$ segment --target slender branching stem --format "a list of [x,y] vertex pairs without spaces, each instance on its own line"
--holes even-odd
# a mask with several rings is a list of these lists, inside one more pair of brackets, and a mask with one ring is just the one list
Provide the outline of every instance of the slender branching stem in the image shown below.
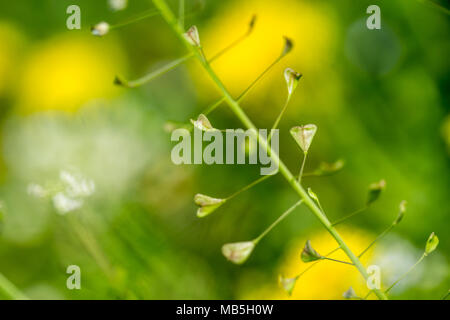
[[363,298],[363,300],[367,300],[367,299],[373,292],[373,290],[369,290],[369,291]]
[[112,277],[112,271],[110,265],[93,235],[74,217],[71,216],[69,220],[72,228],[85,248],[105,274],[107,276],[110,278]]
[[116,79],[116,83],[124,86],[130,88],[132,88],[140,86],[173,69],[177,67],[189,59],[195,56],[192,52],[188,54],[183,56],[161,67],[138,79],[130,81],[118,78]]
[[353,265],[351,266],[355,265],[352,263],[340,260],[334,259],[327,257],[326,258],[325,256],[320,259],[322,260],[327,260],[336,262],[344,264]]
[[358,256],[358,258],[361,258],[374,244],[382,238],[388,233],[392,230],[391,229],[396,225],[392,224],[373,240]]
[[[281,59],[279,58],[274,62],[259,75],[257,79],[250,84],[239,96],[236,101],[239,102],[243,99],[264,75],[268,71]],[[208,107],[202,112],[201,113],[205,115],[207,115],[213,111],[224,102],[226,101],[226,97],[224,96],[218,100],[214,103]],[[209,63],[211,60],[210,58]]]
[[280,113],[274,123],[272,127],[270,133],[271,131],[268,141],[269,145],[272,137],[272,134],[273,130],[277,128],[281,119],[284,114],[285,110],[286,110],[290,100],[291,96],[291,94],[288,94],[288,96],[282,109]]
[[307,156],[307,152],[304,152],[304,153],[300,169],[298,179],[298,183],[301,184],[302,177],[303,175],[304,168]]
[[236,98],[235,102],[239,103],[240,102],[241,102],[248,93],[250,90],[267,72],[281,60],[284,56],[285,55],[281,55],[276,59],[260,74],[259,74],[253,82]]
[[253,16],[251,20],[247,31],[242,35],[227,46],[216,53],[213,57],[209,59],[209,63],[211,63],[230,50],[235,47],[241,42],[247,38],[252,33],[255,20],[255,16]]
[[[184,30],[179,26],[175,17],[170,9],[164,0],[152,0],[154,4],[160,11],[162,16],[180,39],[190,51],[195,53],[198,59],[202,64],[204,69],[216,85],[225,98],[231,110],[239,119],[247,129],[254,129],[257,133],[257,138],[260,145],[271,157],[274,163],[278,164],[279,170],[285,178],[293,190],[295,191],[333,237],[355,266],[364,278],[367,280],[369,276],[366,270],[354,253],[350,249],[328,219],[295,178],[291,172],[267,143],[266,139],[260,135],[256,127],[239,105],[239,103],[234,99],[208,63],[205,62],[200,55],[183,36]],[[387,299],[387,297],[382,291],[375,289],[374,291],[379,299]]]
[[225,101],[225,98],[223,97],[221,98],[213,104],[206,108],[202,113],[205,115],[207,115],[213,111],[220,105]]
[[442,298],[442,300],[446,300],[450,295],[450,290],[448,290],[448,291]]
[[123,27],[137,22],[144,19],[155,16],[159,14],[159,11],[153,9],[151,10],[150,10],[141,15],[124,22],[116,24],[110,25],[109,29],[111,30]]
[[416,263],[406,272],[401,276],[388,288],[385,291],[386,294],[399,282],[409,274],[416,266],[420,264],[422,260],[426,257],[426,256],[425,252]]
[[369,206],[365,206],[351,213],[346,216],[343,217],[332,223],[332,226],[335,226],[343,222],[344,222],[349,219],[365,211],[369,208]]
[[19,300],[28,300],[28,297],[25,295],[11,282],[1,273],[0,274],[0,296],[2,296],[6,298],[6,299]]
[[184,29],[184,25],[185,7],[185,0],[179,0],[179,13],[178,17],[179,21],[179,24],[182,29]]
[[278,224],[283,220],[296,208],[303,202],[303,199],[301,199],[278,217],[271,225],[256,238],[252,241],[256,244],[265,236]]
[[230,196],[225,199],[228,200],[229,200],[233,198],[243,192],[246,191],[260,183],[273,176],[274,175],[266,175],[261,177],[249,184],[237,191]]

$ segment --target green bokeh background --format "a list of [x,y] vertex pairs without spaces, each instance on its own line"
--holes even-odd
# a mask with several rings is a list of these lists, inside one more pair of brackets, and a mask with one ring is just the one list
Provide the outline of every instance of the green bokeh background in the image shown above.
[[[101,21],[120,22],[151,8],[151,1],[130,0],[127,10],[112,13],[106,1],[26,0],[0,3],[0,35],[9,34],[6,25],[15,30],[11,41],[0,41],[0,51],[13,50],[6,63],[8,71],[0,76],[0,112],[0,198],[2,205],[0,237],[0,272],[28,296],[37,299],[228,299],[247,297],[245,293],[276,282],[277,271],[292,240],[323,231],[321,225],[306,208],[299,209],[264,239],[246,264],[238,267],[227,262],[220,253],[220,247],[227,242],[252,239],[296,200],[296,196],[281,176],[276,176],[235,199],[206,219],[197,219],[193,196],[198,192],[223,198],[258,177],[258,167],[250,165],[220,166],[195,165],[175,166],[169,158],[173,144],[163,126],[169,120],[187,122],[220,95],[201,80],[199,65],[191,62],[139,88],[130,90],[113,88],[112,78],[103,86],[108,95],[91,97],[68,112],[56,110],[46,111],[35,105],[32,112],[23,112],[21,77],[26,71],[24,62],[43,43],[56,36],[65,38],[78,37],[112,45],[118,52],[100,52],[100,56],[118,56],[117,71],[113,66],[107,72],[140,75],[184,53],[184,49],[159,16],[111,32],[104,39],[89,36],[89,26]],[[289,135],[289,128],[300,123],[315,123],[319,128],[305,170],[312,171],[320,161],[346,160],[343,171],[329,177],[305,178],[305,183],[317,193],[331,221],[363,205],[368,184],[383,178],[387,180],[387,188],[380,201],[365,213],[347,223],[374,236],[391,224],[401,200],[408,200],[408,213],[384,247],[400,239],[416,250],[417,259],[429,234],[434,231],[440,238],[439,250],[424,261],[422,272],[424,278],[403,290],[393,291],[391,297],[401,299],[440,299],[450,286],[448,267],[450,255],[449,226],[450,155],[449,74],[450,67],[449,16],[429,5],[415,0],[376,1],[297,1],[325,8],[337,19],[336,48],[330,55],[329,67],[303,77],[312,93],[306,101],[300,98],[302,88],[296,93],[280,126],[280,154],[292,171],[297,173],[301,154]],[[44,185],[56,181],[60,170],[74,167],[96,182],[96,192],[81,209],[62,216],[57,214],[50,199],[37,199],[27,194],[27,185],[33,182]],[[264,105],[252,94],[242,105],[260,127],[270,127],[286,95],[281,71],[290,65],[282,60],[265,81],[269,98]],[[239,1],[187,1],[187,9],[195,12],[186,18],[186,25],[195,24],[205,31],[213,19],[222,15],[224,6],[239,6]],[[370,31],[365,28],[366,7],[377,3],[382,9],[382,31]],[[210,116],[213,123],[222,128],[242,127],[229,110],[223,106]],[[66,290],[66,267],[71,264],[80,265],[82,272],[82,290]],[[82,29],[69,31],[66,27],[66,7],[71,4],[80,5],[82,15]],[[93,241],[107,261],[107,272],[91,255],[76,230],[76,225],[81,225],[90,245]],[[336,298],[341,293],[328,292],[326,283],[317,282],[325,292],[322,298]],[[435,278],[425,276],[440,270]],[[52,90],[66,90],[56,84]],[[171,6],[176,9],[177,1],[170,1]],[[46,82],[45,72],[39,81]]]

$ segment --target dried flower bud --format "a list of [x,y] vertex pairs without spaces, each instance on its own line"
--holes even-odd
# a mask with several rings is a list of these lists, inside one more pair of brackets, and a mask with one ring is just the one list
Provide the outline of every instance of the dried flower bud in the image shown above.
[[432,232],[427,241],[425,249],[425,255],[427,255],[434,251],[438,245],[439,244],[439,240],[437,236],[436,236],[434,232]]
[[285,44],[283,48],[283,50],[281,54],[281,57],[285,56],[287,54],[291,51],[293,47],[293,43],[291,39],[285,36],[284,35]]
[[252,241],[246,241],[244,242],[229,243],[222,246],[222,252],[225,257],[230,261],[236,264],[241,264],[245,262],[251,254],[256,244]]
[[308,188],[307,191],[309,195],[315,202],[319,203],[319,200],[317,195],[313,192],[311,188]]
[[107,22],[101,22],[91,27],[91,33],[96,36],[103,36],[105,35],[109,32],[110,26]]
[[206,116],[202,114],[200,114],[197,119],[197,120],[190,119],[191,122],[194,126],[196,128],[203,131],[208,131],[215,130],[212,126],[210,122]]
[[355,298],[357,297],[356,293],[352,287],[350,286],[348,290],[343,293],[343,297],[346,299],[350,299]]
[[340,159],[332,163],[324,162],[320,163],[318,168],[314,171],[314,174],[319,175],[328,175],[339,171],[344,167],[345,163],[345,161],[341,159]]
[[206,216],[210,214],[218,208],[224,203],[226,202],[226,199],[222,199],[214,198],[201,194],[197,194],[194,196],[194,200],[195,204],[199,206],[198,210],[197,211],[197,216],[201,218]]
[[298,73],[292,69],[290,68],[286,68],[284,72],[284,76],[287,84],[288,91],[288,95],[290,96],[297,86],[299,80],[302,76],[302,74]]
[[301,257],[302,261],[306,263],[322,259],[322,255],[321,255],[316,251],[314,249],[311,245],[310,240],[307,240],[307,241],[301,254]]
[[291,278],[286,278],[281,275],[279,275],[279,283],[289,296],[291,296],[297,280],[297,277]]
[[394,220],[394,225],[397,225],[403,218],[406,211],[407,201],[404,200],[400,202],[399,208],[399,212],[397,217],[395,221]]
[[380,196],[382,192],[385,189],[386,183],[384,179],[378,182],[374,183],[373,183],[369,186],[369,190],[368,197],[366,203],[367,206],[371,204],[377,200]]
[[253,29],[255,25],[257,17],[256,15],[253,15],[250,21],[249,26],[248,33],[250,33]]
[[305,153],[307,153],[309,149],[315,134],[317,130],[317,126],[313,124],[307,124],[309,125],[299,126],[293,127],[290,131],[291,134],[294,139],[303,151]]
[[192,45],[196,47],[200,47],[201,46],[200,41],[198,30],[196,26],[192,26],[183,34],[184,38]]

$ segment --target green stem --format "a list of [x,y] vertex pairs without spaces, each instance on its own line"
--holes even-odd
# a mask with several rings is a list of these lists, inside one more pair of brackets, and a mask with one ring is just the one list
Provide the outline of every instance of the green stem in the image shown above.
[[252,17],[252,19],[249,25],[249,29],[246,31],[247,32],[235,40],[227,46],[216,53],[213,57],[209,59],[209,63],[211,63],[215,60],[217,59],[225,53],[230,50],[236,46],[241,42],[247,38],[251,33],[253,29],[254,17]]
[[[292,188],[301,198],[328,231],[334,238],[338,244],[347,255],[366,281],[369,277],[364,267],[354,253],[350,249],[336,230],[332,226],[330,222],[313,200],[309,197],[307,193],[298,182],[290,171],[275,152],[269,147],[266,140],[259,133],[256,127],[241,108],[239,104],[231,95],[212,69],[209,64],[205,63],[200,55],[183,37],[183,31],[179,26],[174,15],[164,0],[152,0],[154,4],[160,11],[162,16],[180,39],[191,52],[194,52],[206,71],[224,96],[230,108],[244,125],[249,129],[254,129],[257,133],[257,138],[261,147],[268,151],[274,163],[278,165],[280,171]],[[373,290],[379,299],[387,299],[386,295],[378,289]]]
[[26,296],[11,282],[1,273],[0,274],[0,295],[6,297],[7,299],[18,300],[28,300],[28,297]]
[[450,290],[443,296],[442,300],[446,300],[450,294]]
[[182,29],[184,29],[184,24],[185,6],[185,1],[183,0],[179,0],[179,24]]
[[256,238],[253,241],[255,245],[265,236],[278,224],[283,220],[297,207],[303,202],[303,198],[302,200],[300,200],[292,206],[277,218],[271,225]]
[[394,224],[392,224],[373,240],[358,256],[358,258],[361,258],[375,243],[386,235],[394,226]]
[[290,94],[289,94],[281,111],[273,125],[270,132],[271,132],[270,136],[269,137],[268,142],[269,144],[272,137],[272,130],[276,129],[278,126],[281,119],[284,114],[285,110],[286,110],[290,100],[291,96]]
[[110,30],[120,28],[124,26],[129,25],[144,19],[155,16],[159,14],[159,11],[151,10],[149,12],[135,18],[122,23],[115,24],[110,26],[109,28]]
[[167,72],[175,68],[194,56],[193,52],[188,54],[169,63],[162,67],[138,79],[130,81],[122,79],[118,79],[117,83],[129,88],[132,88],[140,86]]
[[327,260],[336,262],[350,265],[354,265],[353,263],[347,262],[346,261],[338,260],[330,258],[323,256],[325,257],[320,258],[323,260]]
[[270,177],[274,176],[272,175],[266,175],[259,178],[246,186],[237,191],[230,196],[225,199],[227,200],[231,200],[229,199],[233,198],[243,192],[248,190],[261,182],[262,182]]
[[425,252],[416,263],[405,273],[397,280],[387,289],[385,291],[386,294],[400,281],[404,278],[420,263],[426,256]]
[[211,105],[202,112],[205,115],[207,115],[213,111],[221,104],[225,101],[225,98],[223,97],[217,101],[213,104]]
[[112,277],[112,271],[110,266],[100,247],[92,234],[81,224],[77,221],[75,217],[70,216],[69,220],[72,227],[79,239],[86,249],[106,275],[111,279]]
[[[276,59],[260,74],[258,76],[237,98],[236,100],[232,100],[234,101],[237,103],[238,103],[243,100],[243,99],[254,85],[274,66],[275,65],[285,56],[283,55],[281,55]],[[234,99],[230,97],[232,96],[229,97],[232,99]]]
[[371,295],[373,291],[371,289],[363,298],[363,300],[365,300]]
[[331,224],[333,225],[331,226],[335,226],[353,217],[354,216],[359,214],[367,210],[369,206],[365,206],[361,208],[348,215],[343,217],[344,218],[339,219]]
[[298,178],[298,183],[301,184],[302,177],[303,175],[304,168],[307,156],[307,152],[304,152],[304,154],[300,170]]

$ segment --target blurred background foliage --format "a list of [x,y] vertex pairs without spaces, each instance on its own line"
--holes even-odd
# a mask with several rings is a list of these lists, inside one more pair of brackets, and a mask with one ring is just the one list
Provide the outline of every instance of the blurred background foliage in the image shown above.
[[[305,268],[299,257],[304,242],[309,238],[320,253],[331,250],[336,244],[307,209],[301,206],[261,242],[247,263],[238,267],[225,261],[219,250],[223,243],[254,238],[297,199],[281,176],[274,177],[223,206],[211,216],[201,220],[195,217],[194,194],[198,192],[223,198],[258,177],[259,169],[254,165],[175,166],[170,159],[170,135],[163,129],[167,120],[185,122],[221,96],[194,60],[139,88],[128,90],[112,85],[115,73],[134,79],[185,53],[184,49],[158,15],[113,31],[101,38],[90,36],[90,26],[100,21],[121,23],[153,7],[150,1],[130,0],[127,9],[113,13],[106,0],[25,0],[0,3],[0,224],[0,272],[31,298],[46,299],[226,299],[239,298],[288,299],[276,283],[279,272],[291,277]],[[413,0],[379,1],[245,0],[186,0],[186,25],[197,24],[206,55],[214,54],[244,32],[253,13],[258,16],[254,34],[212,65],[232,93],[238,95],[280,52],[285,34],[295,41],[294,51],[274,67],[241,104],[259,127],[270,127],[284,102],[286,90],[282,72],[288,66],[304,74],[281,125],[280,152],[287,165],[297,173],[301,154],[287,130],[296,124],[315,123],[319,127],[305,170],[312,171],[320,161],[346,160],[345,170],[331,177],[305,178],[303,182],[317,193],[331,221],[362,206],[369,183],[385,178],[388,186],[380,201],[365,213],[337,227],[352,249],[358,253],[394,220],[400,200],[408,200],[407,216],[395,230],[366,255],[362,262],[381,266],[383,286],[389,285],[419,258],[428,235],[433,231],[441,237],[439,249],[390,293],[393,298],[418,299],[439,299],[449,290],[449,258],[450,122],[449,107],[450,63],[449,16],[422,2]],[[339,299],[350,284],[361,296],[368,292],[358,272],[350,267],[325,261],[298,280],[292,299]],[[61,170],[76,171],[95,182],[95,191],[79,209],[60,216],[49,198],[30,196],[30,184],[57,188]],[[242,127],[224,105],[209,117],[218,128]],[[365,27],[366,8],[373,3],[381,6],[382,30],[370,30]],[[79,265],[82,272],[82,290],[66,290],[67,265]],[[66,8],[73,3],[81,6],[81,30],[66,30]],[[176,10],[177,0],[169,3]]]

